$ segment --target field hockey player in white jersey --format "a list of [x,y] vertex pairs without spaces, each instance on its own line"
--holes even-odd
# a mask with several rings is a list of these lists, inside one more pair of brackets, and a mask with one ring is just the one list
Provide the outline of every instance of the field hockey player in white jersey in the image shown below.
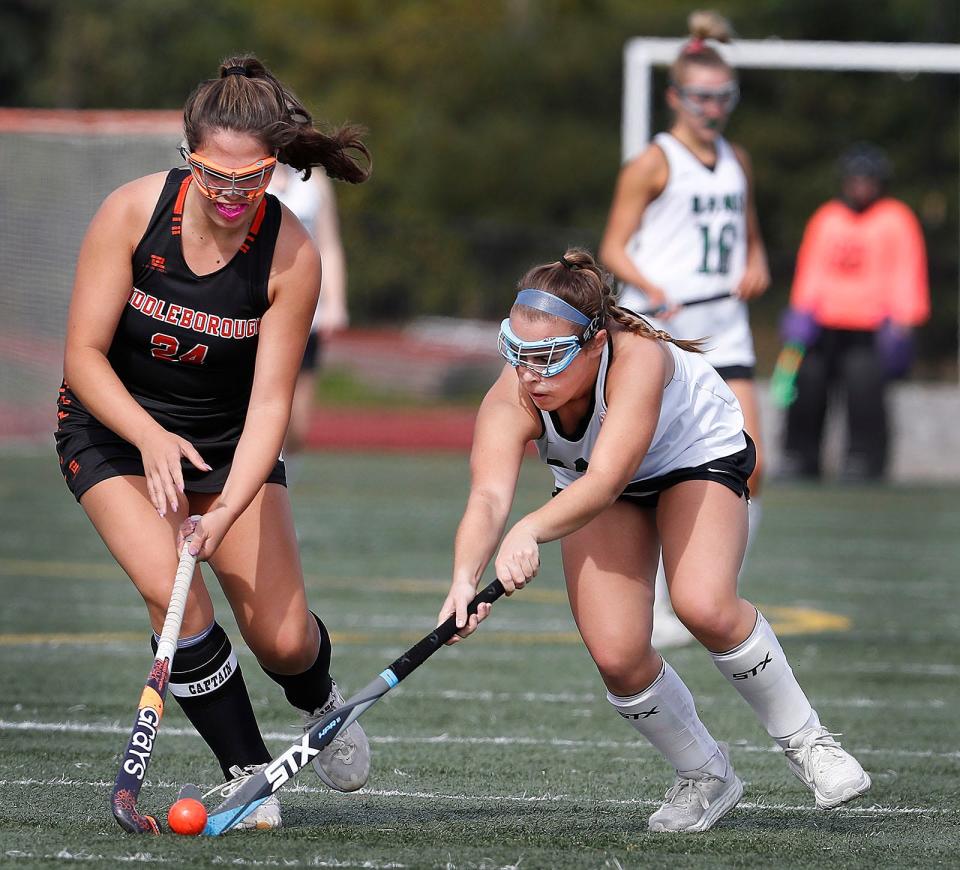
[[[706,831],[739,802],[743,789],[725,745],[718,743],[699,719],[690,690],[650,643],[654,581],[660,547],[676,612],[785,753],[790,768],[814,793],[818,807],[830,808],[864,794],[871,778],[825,729],[794,676],[772,628],[754,606],[737,595],[737,578],[746,543],[748,482],[756,454],[736,398],[692,342],[677,340],[616,304],[612,283],[588,252],[572,248],[557,262],[534,267],[521,279],[517,299],[501,327],[499,347],[508,364],[479,407],[471,458],[472,488],[456,536],[452,585],[438,618],[455,614],[462,628],[453,642],[468,636],[491,611],[487,604],[467,619],[467,607],[491,558],[508,595],[524,587],[539,572],[539,544],[560,539],[568,594],[578,629],[599,671],[612,706],[659,751],[676,772],[676,780],[648,822],[652,832]],[[556,479],[555,496],[504,533],[527,443],[533,442]]]
[[[704,355],[738,397],[748,430],[757,444],[757,465],[751,477],[750,540],[759,524],[763,457],[759,410],[754,383],[755,356],[746,303],[766,291],[770,278],[754,202],[750,161],[744,149],[727,141],[721,133],[739,98],[736,74],[710,42],[728,42],[733,32],[728,22],[714,12],[694,12],[689,19],[691,36],[672,65],[666,100],[675,117],[669,132],[657,134],[649,148],[621,169],[600,251],[600,258],[622,284],[621,305],[637,312],[660,310],[654,324],[683,339],[705,339]],[[665,598],[661,570],[655,633],[673,645],[684,641]]]

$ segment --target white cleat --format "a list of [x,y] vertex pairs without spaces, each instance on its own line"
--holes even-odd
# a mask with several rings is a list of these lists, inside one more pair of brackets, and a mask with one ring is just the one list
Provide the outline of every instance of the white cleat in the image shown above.
[[[368,740],[363,730],[355,720],[345,729],[332,739],[331,743],[313,759],[312,764],[320,780],[330,788],[344,792],[350,792],[362,788],[368,780],[370,767],[370,752]],[[304,714],[304,730],[307,730],[329,713],[343,704],[344,700],[334,681],[327,702],[311,714]]]
[[[280,828],[282,826],[280,802],[276,794],[272,794],[250,813],[232,826],[230,830],[264,830]],[[242,766],[234,765],[229,768],[231,779],[224,784],[215,787],[202,796],[205,798],[216,794],[221,801],[230,796],[253,776],[265,769],[266,764]]]
[[784,750],[790,769],[815,795],[817,807],[824,809],[829,809],[862,796],[871,788],[871,779],[856,759],[842,748],[834,738],[841,735],[828,732],[822,725],[799,733],[790,739],[789,747]]
[[702,832],[710,829],[727,813],[736,806],[743,794],[743,783],[736,775],[729,761],[727,746],[719,744],[727,769],[724,778],[708,774],[699,774],[695,777],[678,773],[675,783],[666,793],[664,803],[649,819],[648,827],[651,832]]

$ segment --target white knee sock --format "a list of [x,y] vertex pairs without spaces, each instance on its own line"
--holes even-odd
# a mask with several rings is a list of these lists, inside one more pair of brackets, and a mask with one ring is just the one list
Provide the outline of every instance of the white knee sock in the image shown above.
[[608,692],[607,698],[621,716],[628,720],[666,759],[677,771],[690,772],[701,770],[720,776],[726,776],[726,764],[715,741],[698,717],[691,693],[674,670],[664,661],[660,675],[648,688],[631,697],[621,697]]
[[770,625],[758,611],[756,625],[747,639],[730,651],[711,655],[717,667],[753,709],[770,736],[783,745],[782,741],[801,730],[819,723],[808,699],[794,676],[779,642]]

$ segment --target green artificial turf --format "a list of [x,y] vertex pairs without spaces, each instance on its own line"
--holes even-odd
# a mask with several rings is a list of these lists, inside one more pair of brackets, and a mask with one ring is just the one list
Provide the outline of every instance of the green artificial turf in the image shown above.
[[[151,658],[142,604],[61,482],[52,449],[49,454],[0,455],[0,863],[27,867],[208,866],[499,868],[951,867],[960,863],[960,745],[954,725],[960,713],[960,610],[956,603],[960,549],[960,488],[767,487],[763,525],[742,577],[742,592],[771,615],[797,674],[826,724],[873,774],[874,788],[864,800],[835,812],[819,812],[749,711],[698,647],[671,650],[666,655],[691,688],[708,728],[731,745],[732,759],[747,786],[742,804],[707,834],[677,836],[648,834],[645,821],[672,780],[664,762],[611,709],[565,604],[557,544],[544,545],[542,573],[529,589],[499,603],[477,638],[442,651],[362,717],[374,751],[369,788],[352,796],[328,792],[308,769],[282,793],[285,828],[276,832],[234,833],[213,839],[124,835],[110,815],[107,798]],[[348,693],[362,687],[433,624],[446,590],[452,537],[467,491],[467,458],[333,454],[300,459],[292,489],[311,603],[334,633],[334,674]],[[140,805],[162,815],[184,781],[215,785],[220,770],[173,702],[169,703]],[[279,753],[295,735],[296,716],[239,641],[229,611],[217,593],[218,614],[234,640],[269,747]],[[525,464],[516,510],[531,509],[549,494],[548,475],[538,464]],[[817,631],[809,612],[833,615],[834,631]]]

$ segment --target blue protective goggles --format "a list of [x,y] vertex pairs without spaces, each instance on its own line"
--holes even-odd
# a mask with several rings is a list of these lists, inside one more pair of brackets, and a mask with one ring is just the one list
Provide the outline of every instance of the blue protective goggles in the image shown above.
[[510,320],[507,318],[502,321],[498,341],[498,351],[515,368],[521,366],[529,369],[542,377],[553,377],[567,368],[582,348],[582,339],[578,336],[553,337],[537,341],[526,342],[516,336],[510,326]]
[[523,341],[513,332],[508,317],[502,321],[498,341],[498,352],[515,368],[521,366],[529,369],[541,377],[548,378],[559,374],[569,366],[583,347],[596,333],[599,326],[599,318],[591,319],[562,300],[544,291],[524,288],[518,295],[515,304],[537,309],[585,327],[583,336],[571,335],[547,338],[535,341]]

